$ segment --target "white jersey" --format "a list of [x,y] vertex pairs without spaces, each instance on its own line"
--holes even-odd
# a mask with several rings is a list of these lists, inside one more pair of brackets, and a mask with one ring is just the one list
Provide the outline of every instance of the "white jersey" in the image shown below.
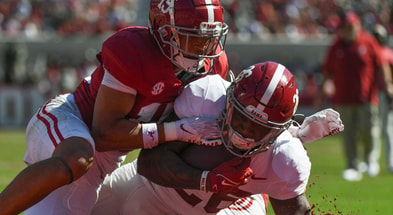
[[219,210],[227,207],[236,199],[254,194],[263,193],[268,195],[273,198],[283,200],[293,198],[305,192],[311,168],[311,164],[306,152],[301,142],[297,139],[292,137],[289,132],[285,132],[277,138],[276,143],[267,151],[252,156],[251,164],[250,168],[254,171],[254,175],[250,177],[248,183],[239,187],[236,191],[224,196],[216,194],[210,192],[206,193],[198,190],[186,190],[167,188],[150,182],[150,188],[160,199],[165,200],[165,204],[173,210],[181,214],[203,214],[214,213]]
[[[255,194],[266,194],[273,198],[281,200],[293,198],[305,192],[311,168],[311,163],[302,144],[298,139],[293,137],[288,131],[284,131],[277,139],[275,144],[268,151],[257,154],[251,157],[251,168],[254,172],[254,175],[250,177],[248,183],[241,186],[235,191],[225,195],[186,189],[176,189],[165,187],[155,184],[138,174],[129,178],[131,183],[124,182],[122,177],[116,177],[106,180],[105,186],[114,186],[118,180],[120,186],[128,186],[128,188],[123,187],[119,187],[112,193],[121,192],[128,197],[120,201],[117,197],[116,203],[123,201],[123,206],[115,206],[121,209],[120,214],[183,214],[187,215],[214,214],[221,210],[229,207],[235,200]],[[226,88],[231,84],[216,75],[210,75],[193,82],[189,84],[175,101],[174,108],[177,114],[182,117],[197,116],[219,117],[218,116],[225,106]],[[124,173],[137,172],[129,169],[136,168],[136,161],[131,165],[127,165],[115,171],[116,175],[121,175],[122,170]],[[252,198],[246,198],[244,204],[244,210],[247,211],[247,205],[253,205]],[[147,207],[156,207],[157,213],[146,212]],[[132,194],[124,194],[124,190],[133,191]],[[102,208],[108,208],[108,205],[100,203]],[[263,200],[256,204],[265,206]],[[147,201],[147,196],[151,195],[151,200]],[[226,214],[223,210],[218,214]],[[134,193],[140,191],[138,196]],[[254,214],[248,212],[243,214]],[[261,211],[265,211],[264,207]],[[157,212],[161,209],[161,213]],[[97,212],[95,214],[101,214]]]

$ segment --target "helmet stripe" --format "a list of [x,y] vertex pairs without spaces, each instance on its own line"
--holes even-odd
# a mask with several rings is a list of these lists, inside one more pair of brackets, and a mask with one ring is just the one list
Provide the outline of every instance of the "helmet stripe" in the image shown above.
[[259,106],[257,108],[260,110],[264,110],[265,106],[260,104],[267,104],[271,98],[276,88],[280,81],[282,76],[285,69],[285,68],[283,65],[279,64],[278,65],[270,82],[267,88],[260,101],[262,103],[257,105]]
[[[208,11],[207,10],[208,14],[208,22],[211,23],[209,22],[214,22],[214,8],[212,7],[206,6],[208,7],[206,7]],[[212,4],[212,0],[205,0],[205,4],[207,5],[211,5]]]
[[169,5],[170,9],[169,11],[170,19],[170,23],[171,25],[175,25],[174,10],[174,1],[176,0],[171,0],[170,3],[170,7]]

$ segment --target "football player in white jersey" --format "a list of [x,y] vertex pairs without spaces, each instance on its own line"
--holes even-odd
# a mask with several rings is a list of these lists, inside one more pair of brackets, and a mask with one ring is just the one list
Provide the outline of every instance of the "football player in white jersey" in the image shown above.
[[[178,117],[200,116],[218,118],[221,134],[222,146],[208,147],[176,142],[166,143],[152,149],[143,149],[137,161],[122,166],[105,179],[99,200],[93,210],[93,215],[110,214],[192,214],[266,214],[268,197],[276,214],[310,214],[311,210],[305,193],[311,167],[311,163],[301,141],[305,143],[342,131],[343,127],[338,113],[331,109],[321,111],[307,118],[300,128],[290,126],[299,101],[298,91],[294,78],[290,71],[280,64],[273,62],[263,62],[254,65],[242,71],[233,83],[229,83],[218,76],[214,75],[200,79],[189,84],[175,101],[175,111]],[[246,184],[239,184],[233,189],[227,192],[216,192],[215,185],[210,184],[209,170],[216,171],[212,168],[231,158],[234,167],[247,162],[253,173]],[[230,178],[225,177],[220,185],[232,184]],[[200,185],[200,190],[193,189],[195,184]],[[199,170],[208,170],[199,175]]]

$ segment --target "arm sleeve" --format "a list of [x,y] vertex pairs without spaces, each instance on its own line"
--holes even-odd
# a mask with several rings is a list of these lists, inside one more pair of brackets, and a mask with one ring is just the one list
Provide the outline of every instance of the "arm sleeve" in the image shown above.
[[127,86],[119,81],[108,72],[104,67],[105,72],[104,75],[102,82],[102,84],[113,89],[126,93],[132,94],[133,95],[137,95],[137,90],[134,89],[128,86]]
[[274,149],[273,162],[273,169],[278,178],[278,181],[281,181],[282,186],[269,195],[272,197],[281,200],[293,198],[305,192],[310,174],[311,168],[311,163],[308,157],[307,152],[304,148],[302,144],[298,139],[290,137],[289,133],[283,136],[287,136],[285,141],[278,142],[279,146]]

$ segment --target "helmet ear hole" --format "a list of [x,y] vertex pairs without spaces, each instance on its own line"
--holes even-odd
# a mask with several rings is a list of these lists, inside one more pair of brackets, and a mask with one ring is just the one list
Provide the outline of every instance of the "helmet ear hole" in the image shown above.
[[282,115],[282,116],[286,116],[290,111],[289,109],[285,109],[280,112]]

